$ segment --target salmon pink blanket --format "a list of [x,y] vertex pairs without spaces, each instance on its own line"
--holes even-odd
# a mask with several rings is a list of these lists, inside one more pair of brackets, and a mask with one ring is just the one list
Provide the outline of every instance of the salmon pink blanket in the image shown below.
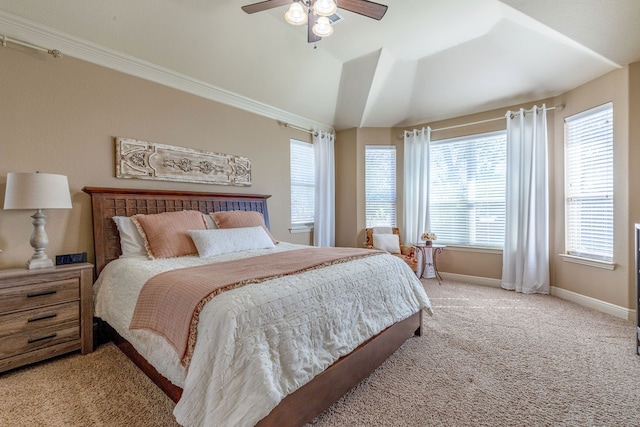
[[352,248],[317,248],[312,248],[281,252],[271,254],[168,271],[152,277],[145,283],[140,293],[129,329],[143,329],[152,331],[164,337],[176,351],[183,366],[188,367],[192,356],[197,336],[197,326],[200,312],[206,303],[219,293],[252,283],[258,283],[270,279],[360,258],[385,253],[377,250]]

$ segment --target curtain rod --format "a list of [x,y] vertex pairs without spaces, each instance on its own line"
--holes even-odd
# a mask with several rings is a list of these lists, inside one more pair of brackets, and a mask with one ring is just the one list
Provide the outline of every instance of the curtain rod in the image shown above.
[[310,129],[308,129],[298,126],[284,122],[278,122],[281,124],[285,127],[301,131],[316,136],[318,136],[318,132]]
[[[431,129],[431,132],[433,132],[453,129],[468,126],[487,123],[499,120],[505,119],[506,113],[505,116],[497,117],[478,121],[456,125],[449,126],[440,128]],[[560,104],[560,105],[547,108],[546,110],[548,111],[557,109],[561,111],[564,107],[564,104]],[[404,131],[403,134],[398,137],[399,139],[403,138],[406,133],[411,131]],[[533,108],[528,110],[524,110],[525,113],[529,113],[533,111]]]
[[2,40],[2,47],[7,47],[7,42],[27,47],[43,52],[47,53],[51,55],[57,59],[63,57],[62,53],[58,50],[54,49],[49,49],[38,46],[30,43],[15,39],[9,37],[5,35],[0,35],[0,37]]

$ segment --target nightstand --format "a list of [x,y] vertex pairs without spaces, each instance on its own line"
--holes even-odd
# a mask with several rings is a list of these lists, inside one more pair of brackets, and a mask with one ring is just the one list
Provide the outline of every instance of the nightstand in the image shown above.
[[31,270],[25,269],[10,269],[0,270],[0,372],[73,351],[79,350],[84,354],[93,352],[93,330],[92,326],[93,310],[92,302],[93,264],[83,263],[57,267]]

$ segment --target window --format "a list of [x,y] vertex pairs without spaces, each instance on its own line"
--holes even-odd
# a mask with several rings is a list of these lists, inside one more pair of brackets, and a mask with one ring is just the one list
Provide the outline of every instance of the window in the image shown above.
[[290,144],[291,196],[291,224],[292,228],[301,227],[313,227],[315,210],[315,164],[314,149],[312,144],[291,139]]
[[565,206],[566,254],[578,257],[603,261],[613,261],[613,105],[608,103],[565,119]]
[[431,230],[437,234],[439,243],[500,248],[504,247],[506,175],[506,132],[502,131],[430,142],[430,212]]
[[383,226],[392,227],[396,226],[396,146],[370,145],[365,145],[365,209],[366,227]]

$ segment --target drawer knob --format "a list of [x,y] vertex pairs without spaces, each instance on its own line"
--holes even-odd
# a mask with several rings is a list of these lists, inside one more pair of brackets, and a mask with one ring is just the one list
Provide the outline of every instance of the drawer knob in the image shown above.
[[54,338],[57,336],[57,333],[53,333],[37,338],[32,338],[28,339],[28,343],[30,344],[45,340],[49,339]]
[[30,298],[38,297],[43,296],[52,295],[57,293],[57,291],[55,290],[49,290],[47,291],[32,293],[27,294],[27,297]]
[[49,313],[43,315],[31,317],[32,318],[27,319],[27,322],[33,322],[54,318],[57,316],[57,313]]

